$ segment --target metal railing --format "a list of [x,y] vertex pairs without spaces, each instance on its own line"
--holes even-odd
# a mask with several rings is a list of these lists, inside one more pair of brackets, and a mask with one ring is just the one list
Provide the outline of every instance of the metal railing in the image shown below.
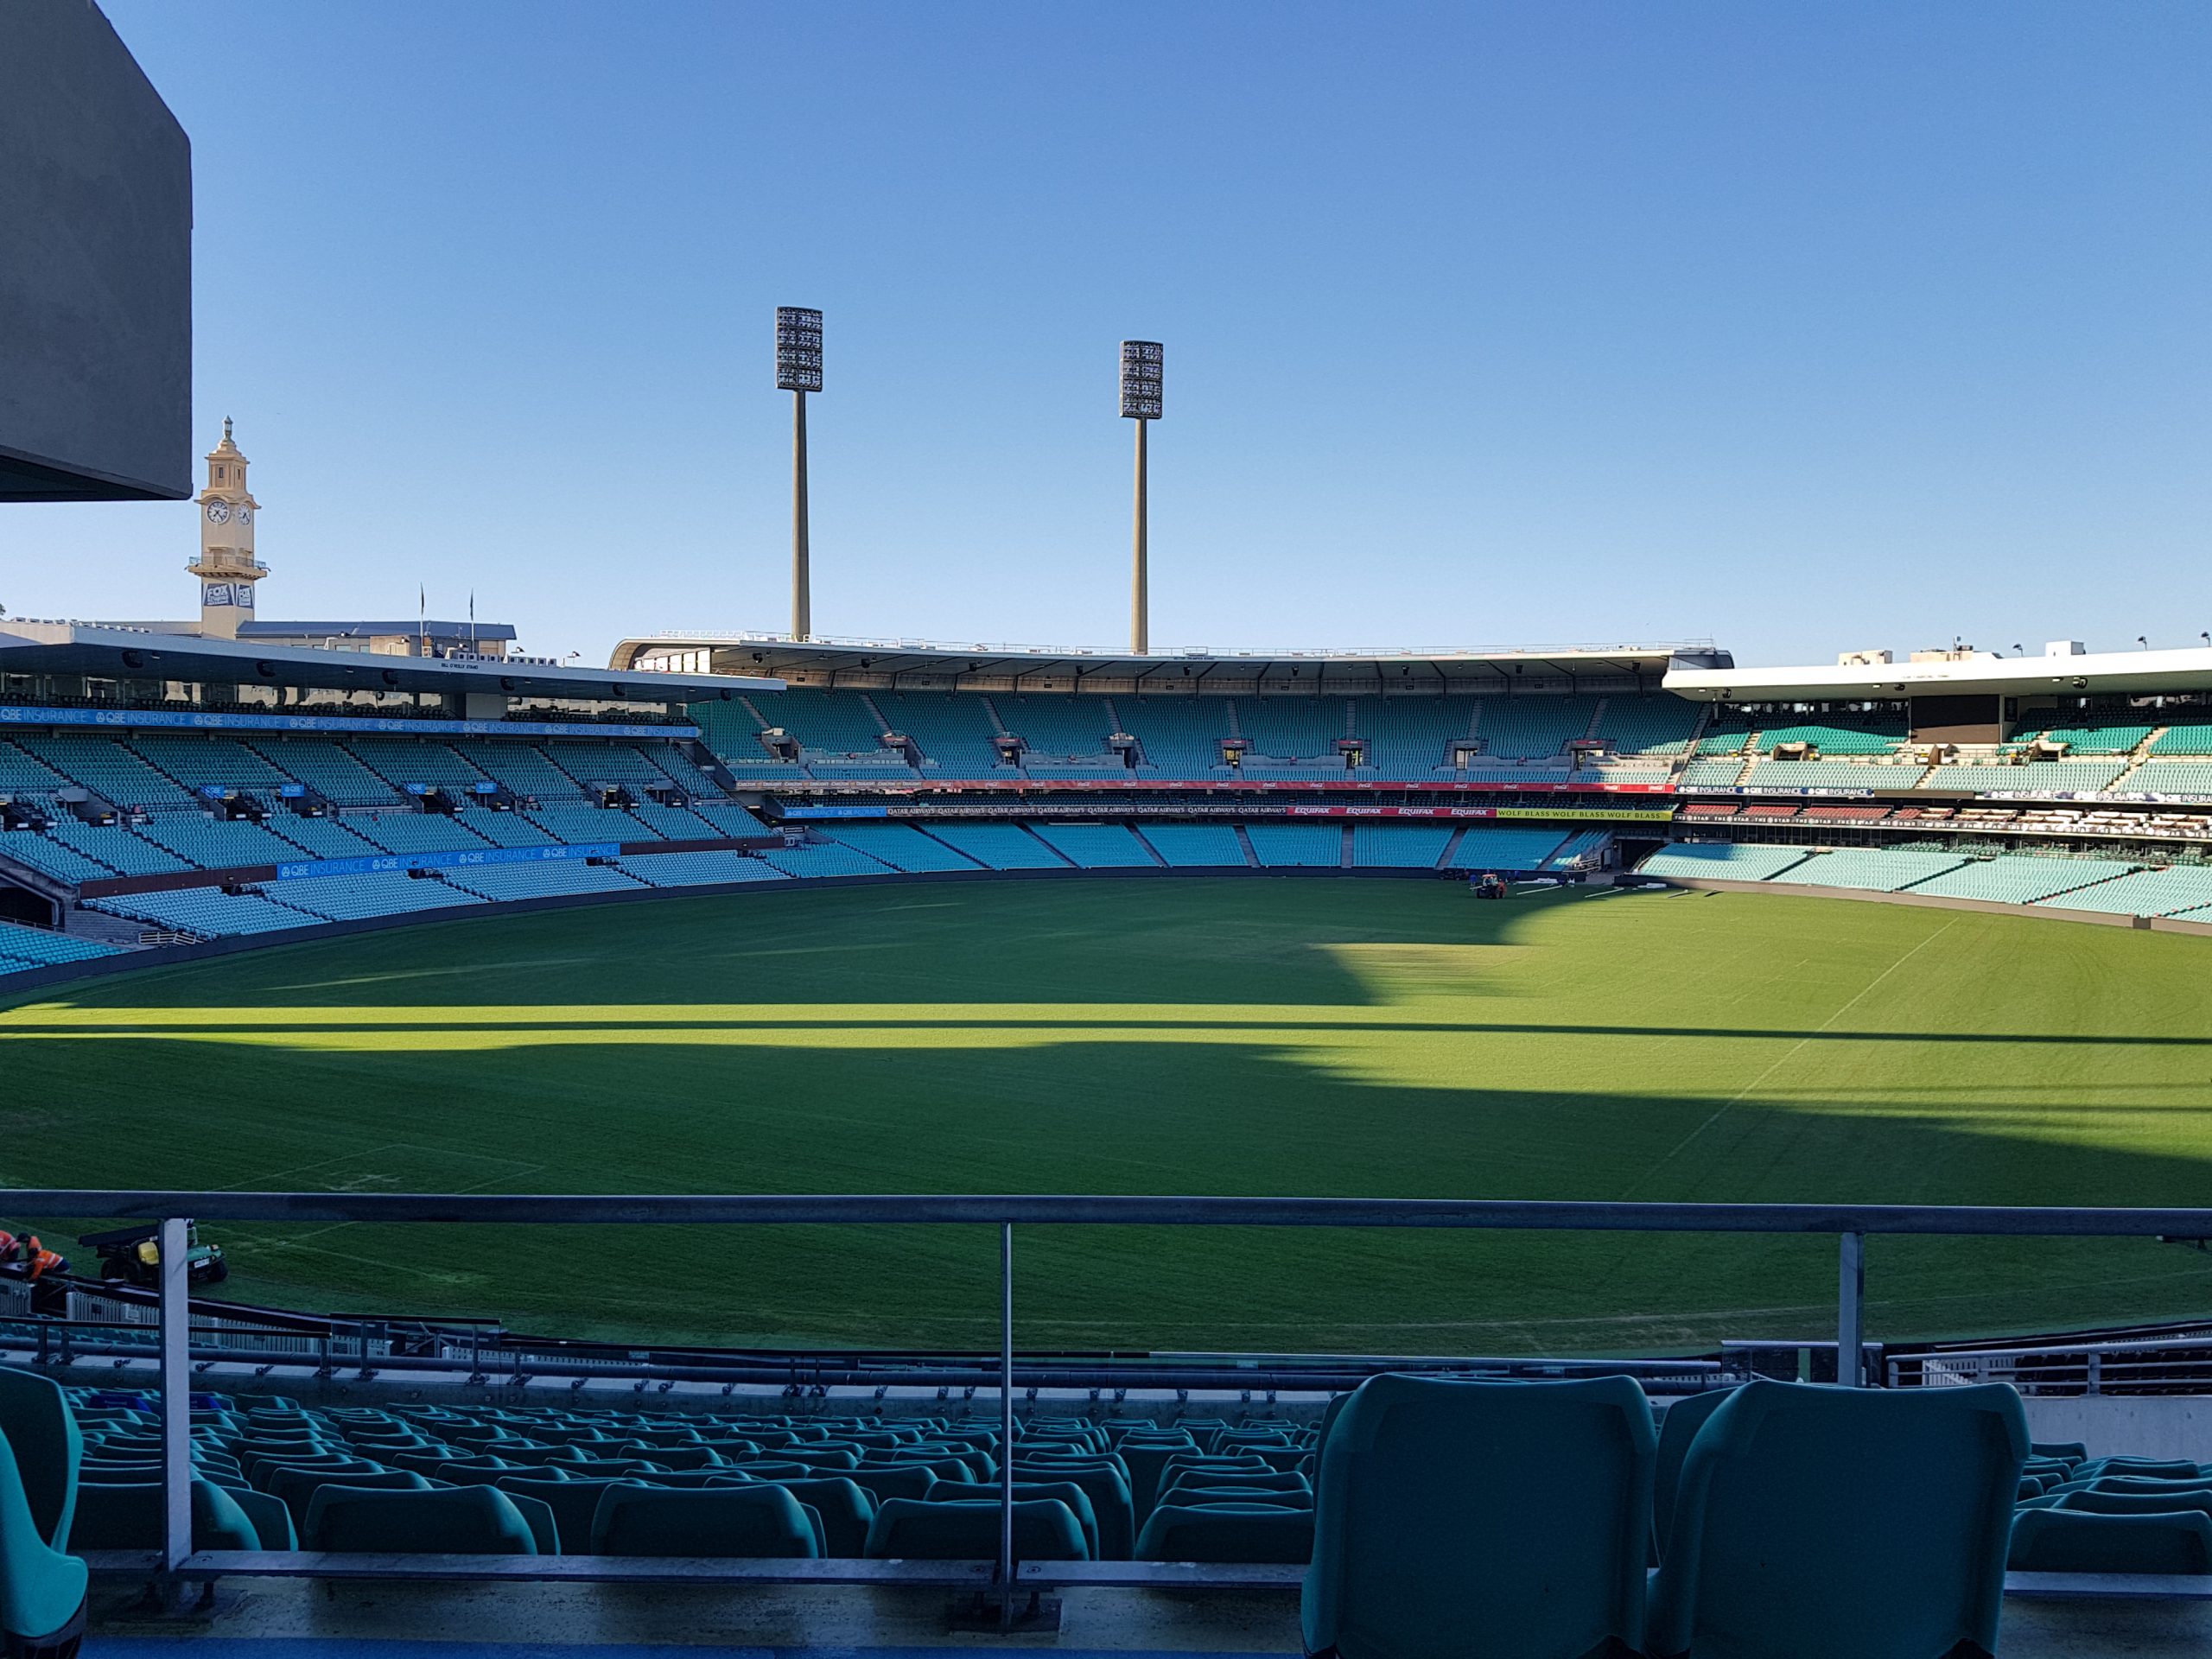
[[[168,1583],[211,1580],[229,1572],[276,1575],[590,1579],[650,1576],[653,1566],[526,1558],[353,1557],[191,1550],[189,1422],[192,1372],[187,1252],[188,1221],[588,1225],[990,1225],[1000,1231],[1000,1546],[995,1570],[980,1562],[948,1576],[947,1564],[880,1562],[715,1563],[713,1576],[763,1581],[995,1585],[1003,1622],[1012,1623],[1016,1583],[1193,1582],[1190,1571],[1147,1574],[1143,1564],[1115,1564],[1106,1575],[1015,1561],[1012,1546],[1014,1423],[1014,1231],[1016,1226],[1188,1226],[1591,1231],[1831,1236],[1839,1240],[1836,1351],[1839,1383],[1863,1386],[1865,1244],[1868,1236],[2187,1239],[2212,1238],[2212,1208],[2113,1208],[1113,1196],[518,1196],[86,1190],[0,1190],[0,1214],[150,1219],[159,1224],[159,1346],[164,1544],[142,1567]],[[2212,1593],[2212,1583],[2056,1583],[2077,1575],[2012,1575],[2014,1593]],[[680,1577],[708,1576],[690,1562]],[[1230,1573],[1231,1583],[1270,1574]]]

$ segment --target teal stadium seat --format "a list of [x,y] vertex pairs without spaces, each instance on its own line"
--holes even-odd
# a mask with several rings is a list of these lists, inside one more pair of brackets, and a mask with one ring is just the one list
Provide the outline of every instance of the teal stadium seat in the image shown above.
[[41,1533],[31,1509],[8,1436],[0,1435],[0,1642],[35,1653],[72,1654],[83,1633],[88,1575],[84,1563],[66,1554],[67,1536],[52,1542]]
[[2165,1574],[2191,1576],[2212,1574],[2212,1518],[2194,1511],[2141,1515],[2110,1515],[2046,1509],[2023,1509],[2012,1519],[2006,1565],[2012,1572],[2113,1574]]
[[[895,1497],[880,1503],[866,1542],[865,1555],[871,1559],[991,1560],[999,1557],[1002,1511],[996,1502],[936,1502]],[[1012,1507],[1014,1555],[1017,1561],[1086,1560],[1091,1559],[1080,1522],[1066,1504],[1053,1499],[1015,1503]]]
[[609,1485],[601,1495],[592,1527],[592,1553],[603,1555],[817,1559],[823,1553],[823,1534],[797,1497],[783,1487],[766,1483],[682,1491],[622,1484]]
[[1522,1659],[1572,1659],[1642,1648],[1656,1433],[1649,1402],[1636,1382],[1622,1378],[1539,1383],[1464,1382],[1386,1375],[1370,1379],[1338,1407],[1321,1442],[1312,1568],[1305,1581],[1301,1618],[1306,1653],[1351,1659],[1440,1659],[1491,1655]]
[[[342,1553],[536,1555],[541,1553],[538,1533],[519,1505],[532,1502],[486,1485],[425,1490],[380,1490],[327,1484],[315,1491],[301,1534],[308,1549]],[[540,1524],[550,1532],[554,1526],[549,1511]]]
[[1797,1659],[1861,1659],[1867,1654],[1994,1654],[2012,1506],[2030,1443],[2018,1394],[1999,1384],[1904,1391],[1829,1388],[1756,1381],[1738,1389],[1697,1431],[1681,1467],[1669,1534],[1651,1593],[1647,1650],[1656,1658],[1750,1659],[1788,1652]]
[[1264,1563],[1306,1564],[1313,1557],[1314,1517],[1311,1510],[1208,1502],[1200,1503],[1163,1503],[1154,1508],[1136,1543],[1135,1556],[1138,1560],[1231,1564]]

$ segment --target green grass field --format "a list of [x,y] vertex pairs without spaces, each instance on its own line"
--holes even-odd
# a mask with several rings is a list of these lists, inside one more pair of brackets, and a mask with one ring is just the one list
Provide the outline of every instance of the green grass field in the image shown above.
[[[1095,1192],[1678,1199],[2204,1204],[2212,1195],[2212,941],[2112,928],[1775,895],[1558,894],[1491,906],[1439,881],[1174,880],[854,888],[702,898],[420,926],[97,981],[0,1004],[0,1182],[10,1185],[498,1192]],[[1205,1230],[1022,1229],[1016,1245],[1024,1346],[1447,1352],[1620,1351],[1831,1330],[1834,1247],[1825,1240]],[[240,1298],[306,1306],[498,1314],[524,1331],[672,1339],[981,1346],[995,1342],[996,1236],[988,1229],[520,1229],[321,1226],[226,1228]],[[1870,1328],[1876,1336],[2029,1330],[2212,1312],[2212,1256],[2158,1243],[1876,1240],[1869,1245]]]

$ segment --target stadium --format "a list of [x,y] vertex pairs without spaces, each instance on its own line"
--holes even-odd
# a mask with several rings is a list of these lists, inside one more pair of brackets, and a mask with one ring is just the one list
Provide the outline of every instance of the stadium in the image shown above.
[[[1150,645],[1147,429],[1164,411],[1163,347],[1123,341],[1120,408],[1136,432],[1132,628],[1128,649],[827,637],[812,629],[805,397],[822,390],[821,313],[779,309],[776,386],[794,395],[791,626],[632,633],[601,664],[520,652],[512,625],[416,617],[264,620],[257,498],[233,423],[189,474],[189,354],[174,358],[183,273],[137,246],[103,277],[134,316],[17,366],[110,394],[79,427],[0,426],[0,499],[192,500],[198,616],[175,621],[0,617],[0,1626],[8,1657],[207,1649],[219,1659],[342,1659],[402,1642],[639,1655],[678,1647],[853,1653],[1002,1646],[1408,1659],[1459,1651],[1582,1658],[2201,1651],[2212,1593],[2212,639],[2201,650],[1836,649],[1833,663],[1749,668],[1713,639],[1463,648],[1160,649]],[[174,254],[191,220],[182,135],[97,11],[60,8],[4,22],[108,118],[38,141],[144,188],[140,237]],[[28,191],[0,203],[40,225],[86,210]],[[82,283],[28,258],[17,288]]]

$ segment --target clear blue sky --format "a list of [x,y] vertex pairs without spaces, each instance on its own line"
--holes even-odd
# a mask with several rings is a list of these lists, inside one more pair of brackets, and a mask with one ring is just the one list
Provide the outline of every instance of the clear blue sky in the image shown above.
[[[827,311],[828,391],[811,405],[818,632],[1114,645],[1126,634],[1130,429],[1114,415],[1114,351],[1124,335],[1167,342],[1167,418],[1154,431],[1154,641],[1179,646],[1460,645],[1714,637],[1747,663],[1821,659],[1858,645],[2188,643],[2212,623],[2212,10],[2196,3],[1208,5],[754,4],[105,0],[110,16],[194,140],[198,449],[234,414],[264,505],[264,618],[411,613],[419,582],[436,613],[514,620],[528,648],[602,658],[618,636],[671,627],[781,626],[787,614],[789,400],[772,389],[772,307],[805,302]],[[192,507],[18,507],[0,527],[0,603],[25,614],[187,614]]]

